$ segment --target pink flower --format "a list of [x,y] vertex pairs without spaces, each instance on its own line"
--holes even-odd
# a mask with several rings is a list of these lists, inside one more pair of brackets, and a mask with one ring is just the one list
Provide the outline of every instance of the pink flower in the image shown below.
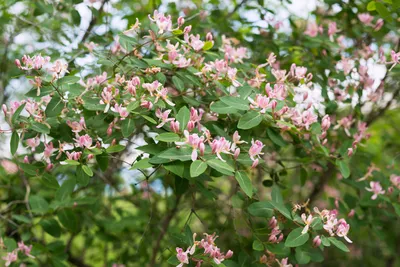
[[358,17],[361,22],[368,25],[371,23],[374,17],[372,16],[368,13],[361,13],[357,15],[359,16]]
[[313,216],[310,214],[309,213],[308,218],[304,212],[301,216],[301,218],[305,224],[305,226],[301,233],[303,234],[307,233],[311,224],[313,220]]
[[400,176],[393,174],[390,176],[390,180],[394,187],[398,188],[399,190],[400,188]]
[[15,250],[11,252],[8,252],[6,256],[2,257],[2,259],[6,261],[5,266],[9,266],[12,263],[17,261],[18,257],[17,250]]
[[198,155],[197,149],[200,149],[200,153],[203,154],[205,149],[204,143],[204,136],[199,137],[197,134],[189,134],[189,133],[186,129],[184,132],[185,139],[186,138],[185,142],[181,143],[182,142],[177,142],[178,145],[185,144],[187,144],[191,146],[193,151],[192,152],[191,157],[192,161],[195,161],[197,159]]
[[338,225],[336,231],[336,235],[340,237],[344,237],[344,238],[348,243],[352,243],[352,242],[347,236],[348,233],[350,229],[350,225],[343,219],[341,219],[338,221]]
[[18,243],[18,249],[27,256],[33,258],[35,257],[30,254],[30,253],[32,249],[32,245],[28,246],[25,245],[23,241],[19,242]]
[[161,98],[169,105],[171,106],[175,106],[175,104],[168,99],[168,89],[167,89],[163,87],[160,89],[162,90],[156,89],[156,93],[155,94],[156,98],[154,102],[157,103],[158,99]]
[[214,139],[212,143],[211,144],[212,152],[213,154],[217,154],[217,156],[221,161],[225,162],[225,161],[221,156],[220,154],[223,153],[228,154],[232,154],[230,151],[230,145],[232,144],[223,137],[219,138],[221,139]]
[[162,86],[162,84],[158,81],[157,80],[151,83],[145,83],[141,86],[144,88],[149,91],[150,95],[153,96],[153,92],[155,92],[158,88]]
[[330,127],[331,123],[331,119],[330,119],[329,115],[325,115],[322,119],[321,127],[323,131],[327,131]]
[[317,26],[316,22],[310,22],[312,23],[308,23],[306,31],[303,33],[311,37],[316,37],[318,35],[319,29],[318,24]]
[[121,120],[123,120],[130,115],[129,114],[129,113],[125,107],[122,107],[122,104],[118,105],[119,104],[115,104],[114,106],[115,107],[110,109],[113,111],[119,113],[119,114],[121,118]]
[[278,262],[279,266],[280,267],[293,267],[293,266],[292,264],[288,264],[288,258],[283,258],[285,259],[281,259],[281,261],[275,260]]
[[86,147],[86,148],[90,148],[92,144],[92,142],[93,142],[91,137],[87,134],[85,134],[85,135],[77,137],[78,138],[74,139],[77,143],[77,145],[83,148]]
[[167,110],[163,112],[159,109],[157,109],[156,114],[157,117],[161,120],[160,124],[155,127],[160,128],[162,127],[167,123],[176,119],[172,118],[168,118],[171,111],[172,110]]
[[44,155],[45,158],[50,158],[51,154],[52,155],[54,147],[52,142],[47,143],[49,144],[45,144]]
[[328,36],[332,39],[330,40],[334,40],[332,38],[334,34],[336,34],[338,31],[336,22],[330,22],[328,26]]
[[371,199],[374,200],[378,197],[379,194],[385,194],[385,190],[382,190],[382,185],[381,187],[380,182],[376,182],[372,181],[370,183],[370,188],[366,188],[367,191],[373,192],[373,197],[372,195]]
[[151,21],[155,22],[159,30],[158,32],[159,34],[163,34],[166,31],[171,31],[172,29],[172,22],[171,17],[169,14],[167,17],[163,14],[165,13],[159,13],[156,9],[153,14],[153,19],[149,14],[148,16]]
[[39,137],[34,137],[36,138],[31,138],[26,140],[27,145],[30,147],[31,147],[32,151],[34,152],[36,147],[40,145],[40,141]]
[[389,71],[393,69],[396,65],[400,63],[400,52],[396,53],[393,49],[391,52],[391,57],[392,61],[389,63],[393,63],[393,64],[389,70]]
[[205,43],[204,42],[200,40],[200,35],[195,35],[191,34],[189,37],[188,42],[192,48],[196,51],[197,51],[201,50],[204,46]]
[[22,66],[20,61],[17,58],[15,61],[15,65],[16,63],[17,67],[23,70],[35,69],[38,70],[42,69],[42,67],[50,61],[50,57],[46,56],[47,57],[42,57],[41,54],[37,54],[39,55],[36,55],[31,58],[29,56],[25,55],[21,58],[22,62],[25,66]]
[[78,161],[80,158],[82,154],[82,152],[78,152],[74,151],[71,153],[70,153],[67,151],[66,153],[67,157],[69,160],[73,160]]
[[267,96],[264,96],[260,94],[257,94],[255,100],[254,100],[249,97],[248,98],[251,104],[250,106],[253,110],[255,108],[259,108],[261,109],[260,113],[265,113],[267,109],[272,107],[270,100]]
[[189,250],[187,250],[184,252],[182,248],[177,247],[176,249],[177,253],[177,259],[178,259],[180,263],[177,267],[181,267],[185,264],[189,264],[189,258],[188,256]]
[[307,110],[302,113],[302,122],[306,129],[309,130],[310,125],[316,122],[318,117],[311,112],[310,110]]
[[258,159],[260,156],[258,155],[263,155],[262,150],[265,145],[260,141],[258,140],[254,141],[253,139],[251,143],[252,145],[249,150],[249,155],[250,157],[253,161],[253,166],[254,164],[257,165],[258,163]]

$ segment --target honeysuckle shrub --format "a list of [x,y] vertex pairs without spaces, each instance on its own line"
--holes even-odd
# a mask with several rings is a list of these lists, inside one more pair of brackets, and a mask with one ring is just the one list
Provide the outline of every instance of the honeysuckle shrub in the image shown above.
[[[23,263],[29,266],[210,266],[286,266],[309,264],[334,266],[366,263],[396,264],[396,244],[398,233],[400,174],[396,167],[396,135],[386,121],[371,130],[367,128],[387,110],[398,94],[396,76],[399,60],[398,45],[389,38],[396,39],[396,3],[370,2],[367,12],[361,3],[341,4],[341,10],[332,15],[333,3],[327,1],[324,11],[316,9],[315,18],[297,27],[291,18],[293,34],[278,31],[282,23],[276,18],[267,18],[269,26],[261,32],[248,32],[239,39],[240,33],[211,21],[221,21],[214,9],[207,25],[197,22],[207,20],[207,12],[191,16],[173,16],[156,11],[129,19],[131,26],[101,40],[98,36],[79,44],[81,50],[64,57],[53,47],[13,58],[12,77],[4,76],[7,83],[16,76],[29,82],[30,90],[19,100],[13,100],[2,106],[5,124],[0,131],[8,140],[11,157],[2,159],[0,172],[2,184],[1,237],[2,259],[6,265],[18,266]],[[90,8],[101,18],[107,12],[108,2],[97,2]],[[33,17],[46,16],[51,4],[35,6]],[[393,141],[385,157],[378,139],[380,135]],[[254,9],[263,14],[262,2],[238,5],[238,9]],[[77,64],[74,60],[84,53],[93,60],[85,64]],[[371,247],[378,249],[380,258],[364,255]],[[68,15],[71,3],[55,6]],[[383,69],[384,77],[373,76],[378,67]],[[230,10],[224,18],[239,16]],[[379,240],[378,244],[370,244],[372,235]],[[80,40],[86,41],[92,28]],[[385,102],[386,92],[393,98]],[[348,16],[347,20],[341,20],[341,14]]]

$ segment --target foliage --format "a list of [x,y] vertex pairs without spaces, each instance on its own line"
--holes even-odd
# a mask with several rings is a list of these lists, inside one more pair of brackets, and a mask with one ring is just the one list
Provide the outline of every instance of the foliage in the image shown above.
[[[204,9],[200,13],[179,3],[140,3],[110,2],[106,0],[81,3],[77,1],[54,2],[6,1],[2,6],[3,35],[5,40],[1,70],[1,89],[6,88],[3,110],[5,123],[0,131],[6,138],[10,156],[2,155],[0,173],[2,199],[0,212],[2,259],[13,267],[23,262],[29,266],[168,266],[173,265],[266,266],[291,266],[296,264],[353,265],[394,265],[398,263],[400,173],[395,163],[398,150],[396,100],[400,92],[397,75],[400,62],[398,28],[398,1],[326,1],[314,11],[308,22],[294,16],[280,20],[281,7],[258,1],[244,1],[231,8],[217,1],[193,1],[192,5]],[[33,46],[18,45],[16,37],[24,30],[38,34]],[[123,16],[132,26],[122,31],[109,21]],[[86,29],[81,31],[83,8],[89,9],[92,16]],[[30,87],[23,96],[11,91],[16,82]],[[160,4],[170,15],[155,11]],[[42,41],[47,47],[43,49],[36,47]]]

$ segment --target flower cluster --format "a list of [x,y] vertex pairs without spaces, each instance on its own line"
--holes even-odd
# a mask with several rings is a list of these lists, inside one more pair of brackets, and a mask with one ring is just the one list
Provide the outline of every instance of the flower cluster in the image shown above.
[[[230,249],[226,253],[222,253],[218,247],[216,246],[215,241],[218,237],[215,233],[211,235],[205,233],[204,236],[206,237],[196,242],[196,232],[193,236],[193,246],[188,247],[185,252],[182,248],[176,247],[177,254],[177,258],[180,263],[177,267],[181,267],[185,264],[189,264],[190,256],[192,261],[197,262],[196,267],[200,267],[203,262],[207,262],[212,261],[217,265],[221,264],[224,260],[232,257],[233,253]],[[199,253],[198,255],[193,256],[196,252],[196,248],[204,249],[203,253]]]
[[[25,245],[23,241],[19,241],[21,242],[18,242],[18,247],[12,251],[7,253],[7,255],[1,258],[5,261],[5,266],[8,266],[12,264],[10,263],[16,262],[18,259],[18,252],[20,252],[27,256],[31,258],[35,258],[34,256],[30,254],[32,249],[32,245],[29,246]],[[3,241],[1,238],[0,242],[3,246],[4,245]]]

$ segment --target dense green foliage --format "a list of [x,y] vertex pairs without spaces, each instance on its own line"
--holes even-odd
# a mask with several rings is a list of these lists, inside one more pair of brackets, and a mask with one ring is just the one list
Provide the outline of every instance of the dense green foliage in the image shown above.
[[[399,57],[400,1],[321,1],[305,20],[293,14],[286,16],[291,1],[249,1],[222,3],[218,1],[188,1],[175,3],[115,1],[13,1],[1,2],[1,34],[4,41],[0,47],[0,103],[4,105],[0,132],[2,150],[0,172],[0,256],[14,266],[131,266],[173,266],[182,263],[194,266],[200,262],[204,266],[289,266],[293,264],[316,266],[400,266],[398,254],[400,246],[400,170],[397,166],[400,144],[398,140]],[[204,251],[207,246],[222,248],[215,254]],[[219,236],[214,243],[213,232]]]

